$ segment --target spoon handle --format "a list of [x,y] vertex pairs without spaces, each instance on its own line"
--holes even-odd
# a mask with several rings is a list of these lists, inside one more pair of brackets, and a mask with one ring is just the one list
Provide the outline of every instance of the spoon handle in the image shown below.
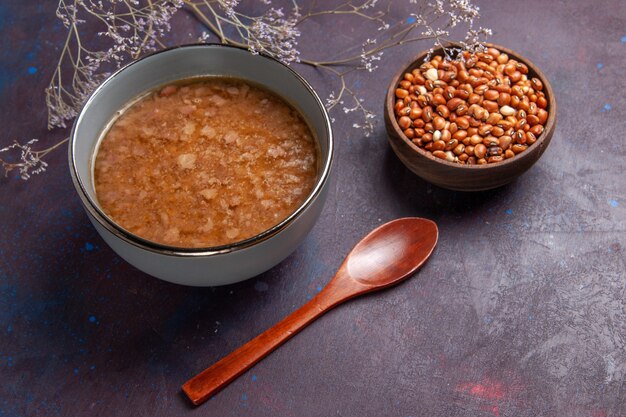
[[[193,404],[198,405],[209,399],[212,395],[231,382],[293,336],[310,323],[323,314],[349,297],[347,293],[339,286],[332,285],[332,282],[308,302],[274,326],[237,349],[185,383],[182,388]],[[336,287],[330,291],[329,287]]]

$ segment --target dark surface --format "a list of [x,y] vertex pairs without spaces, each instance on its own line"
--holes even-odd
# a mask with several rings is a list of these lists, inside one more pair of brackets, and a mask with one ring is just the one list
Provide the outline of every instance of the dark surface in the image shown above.
[[[626,2],[615,0],[599,2],[541,1],[481,2],[483,25],[494,29],[493,41],[520,52],[540,67],[552,83],[559,106],[559,124],[550,146],[535,166],[511,185],[489,192],[465,194],[432,187],[406,170],[389,149],[382,121],[382,102],[389,77],[429,42],[388,51],[378,71],[360,76],[354,85],[378,115],[375,133],[366,139],[341,112],[334,113],[337,154],[329,198],[321,219],[303,244],[285,261],[263,275],[229,287],[198,289],[168,284],[142,274],[117,257],[98,236],[83,212],[69,177],[65,148],[48,156],[49,171],[26,182],[10,177],[0,181],[0,416],[161,416],[184,415],[231,416],[626,416],[624,377],[626,373],[625,337],[626,149],[624,134],[626,115]],[[357,299],[330,312],[199,408],[193,409],[179,391],[183,382],[302,305],[329,280],[352,245],[379,223],[402,216],[421,216],[436,220],[440,231],[439,245],[431,259],[415,277],[393,289]],[[64,30],[54,16],[55,2],[11,1],[0,4],[0,40],[1,147],[16,139],[40,138],[43,147],[67,136],[65,131],[46,132],[43,90],[53,71]],[[175,42],[192,41],[186,27],[194,22],[183,15],[177,17]],[[324,94],[335,87],[309,70],[296,67]],[[302,48],[313,54],[329,45],[313,36],[301,37]],[[361,26],[344,25],[341,41],[356,39]],[[408,13],[398,4],[392,19],[406,19]],[[324,19],[313,22],[324,29]]]

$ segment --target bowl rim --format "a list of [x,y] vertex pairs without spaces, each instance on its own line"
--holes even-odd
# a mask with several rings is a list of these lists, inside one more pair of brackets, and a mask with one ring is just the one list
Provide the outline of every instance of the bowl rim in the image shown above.
[[536,148],[542,147],[544,141],[556,122],[557,106],[553,90],[547,78],[535,64],[529,59],[510,49],[494,43],[484,42],[483,45],[487,47],[492,47],[527,65],[531,71],[535,73],[542,82],[548,101],[548,109],[550,109],[544,130],[535,143],[529,147],[526,151],[520,153],[511,158],[496,163],[480,165],[477,164],[473,165],[454,163],[436,157],[431,153],[414,144],[411,140],[407,138],[402,129],[399,127],[394,110],[395,96],[395,90],[400,79],[409,68],[416,67],[416,63],[423,60],[429,53],[434,56],[441,52],[443,46],[433,50],[426,50],[419,53],[406,64],[402,66],[400,71],[394,76],[388,88],[385,100],[387,116],[397,135],[413,150],[419,155],[449,167],[470,170],[481,170],[498,167],[503,167],[510,164],[514,164],[530,154],[531,147]]
[[[302,76],[289,66],[264,53],[253,54],[245,47],[215,43],[191,43],[170,47],[148,54],[121,67],[104,80],[91,94],[83,106],[73,125],[69,140],[68,153],[71,177],[83,205],[95,220],[110,233],[128,243],[141,249],[160,254],[181,257],[201,257],[229,253],[245,249],[267,240],[279,233],[290,225],[317,200],[329,179],[334,158],[334,140],[330,118],[322,100],[310,84]],[[328,140],[328,150],[327,155],[324,159],[321,171],[314,187],[303,202],[290,215],[274,226],[258,234],[246,239],[228,244],[209,247],[189,248],[166,245],[151,241],[134,234],[123,228],[107,216],[97,203],[87,192],[83,180],[78,173],[75,155],[76,131],[97,95],[111,83],[124,71],[140,62],[157,55],[169,53],[176,49],[211,48],[222,48],[238,50],[263,59],[267,59],[276,63],[288,70],[313,98],[321,111]]]

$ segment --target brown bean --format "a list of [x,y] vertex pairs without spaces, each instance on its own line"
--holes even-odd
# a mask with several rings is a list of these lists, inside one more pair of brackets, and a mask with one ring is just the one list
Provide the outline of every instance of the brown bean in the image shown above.
[[475,145],[474,146],[479,144],[482,143],[483,138],[480,136],[476,134],[475,134],[470,137],[470,141],[471,145]]
[[459,161],[464,162],[468,160],[469,156],[467,154],[463,153],[459,155],[458,156]]
[[461,104],[456,108],[455,112],[458,116],[462,116],[466,114],[467,112],[467,107],[465,104]]
[[450,131],[446,129],[445,129],[441,131],[441,140],[445,142],[447,142],[451,139],[452,135]]
[[436,106],[439,105],[444,105],[446,104],[446,100],[442,94],[433,94],[432,104]]
[[504,150],[508,149],[512,141],[512,138],[509,136],[503,136],[499,137],[499,146]]
[[537,112],[537,116],[539,120],[539,123],[543,124],[544,126],[547,121],[548,117],[548,114],[544,109],[540,108]]
[[410,81],[404,80],[403,80],[399,82],[399,86],[401,89],[408,90],[411,86],[412,85]]
[[479,104],[482,102],[482,98],[479,94],[473,93],[469,95],[468,102],[470,105],[473,104]]
[[421,137],[423,142],[425,142],[425,143],[433,141],[433,135],[430,133],[424,133]]
[[526,132],[526,142],[529,146],[535,143],[537,140],[536,136],[531,132],[529,131],[530,132]]
[[415,108],[411,108],[409,114],[410,119],[416,119],[421,117],[422,113],[422,109],[419,107],[413,107]]
[[492,136],[488,136],[484,138],[482,142],[485,146],[490,147],[495,146],[499,146],[499,141],[496,137]]
[[443,151],[443,150],[445,147],[445,142],[440,140],[440,141],[433,142],[433,150]]
[[454,139],[461,140],[465,139],[468,135],[467,131],[465,130],[459,130],[452,135],[452,136]]
[[467,100],[469,98],[470,94],[470,92],[466,90],[462,89],[457,89],[454,94],[454,97],[459,98],[463,100]]
[[491,134],[496,137],[500,137],[500,136],[504,135],[504,129],[500,128],[502,127],[494,126],[491,131]]
[[447,106],[450,111],[455,111],[458,107],[464,103],[464,101],[460,98],[456,97],[451,99],[447,102]]
[[469,155],[471,156],[474,155],[474,151],[475,147],[474,145],[467,145],[465,148],[464,152]]
[[532,127],[528,130],[536,136],[540,136],[544,129],[542,125],[540,124],[538,124]]
[[403,132],[407,138],[411,139],[415,137],[415,133],[414,129],[410,128],[407,129],[403,131]]
[[493,88],[500,92],[500,94],[505,93],[510,95],[511,89],[509,85],[507,84],[500,84],[502,85],[497,85]]
[[511,150],[514,152],[512,153],[518,154],[522,152],[528,148],[528,146],[521,144],[516,144],[512,145]]
[[544,97],[538,97],[536,102],[538,107],[542,109],[546,109],[548,104],[547,99]]
[[514,123],[508,120],[501,120],[497,125],[505,130],[505,131],[514,127]]
[[440,116],[435,116],[432,122],[433,126],[433,127],[435,130],[439,130],[444,128],[446,122],[444,118]]
[[488,163],[493,163],[500,162],[504,159],[501,155],[498,155],[494,156],[490,156],[487,160]]
[[450,112],[446,105],[441,104],[436,107],[436,112],[442,117],[447,119],[450,114]]
[[422,118],[423,121],[427,123],[431,121],[433,118],[433,114],[432,107],[428,106],[424,106],[426,107],[423,107]]
[[449,100],[455,97],[455,93],[457,90],[453,87],[448,86],[445,90],[444,89],[443,95],[446,100]]
[[504,154],[504,158],[507,159],[511,158],[515,156],[515,154],[511,149],[507,149]]
[[396,97],[401,98],[403,99],[409,95],[409,92],[406,90],[401,88],[397,88],[395,91],[395,93]]
[[490,156],[502,155],[503,151],[499,146],[492,146],[488,148],[487,153]]
[[515,86],[511,88],[511,94],[520,98],[524,96],[524,93],[521,87],[519,86]]
[[445,151],[449,151],[455,148],[459,143],[459,141],[458,140],[453,138],[454,139],[452,139],[446,143],[445,150]]
[[538,91],[542,91],[543,89],[543,83],[537,78],[533,77],[530,81],[531,81],[531,84],[534,90]]
[[497,100],[500,94],[497,90],[490,89],[490,90],[485,91],[484,96],[487,100]]
[[487,160],[483,158],[481,158],[477,160],[477,164],[480,165],[482,165],[487,164]]
[[481,144],[477,144],[474,149],[474,153],[477,158],[482,158],[486,155],[487,151],[487,147],[484,144],[480,143]]
[[491,47],[489,47],[486,52],[494,58],[498,58],[500,55],[501,54],[499,50],[495,48]]
[[525,144],[526,142],[526,136],[525,131],[521,130],[518,130],[514,133],[513,138],[517,144]]
[[457,156],[463,154],[465,150],[465,145],[461,143],[462,144],[458,144],[453,150],[453,153],[457,155]]
[[490,135],[493,128],[493,126],[489,124],[484,124],[478,128],[478,134],[484,137]]
[[531,127],[536,125],[540,123],[538,116],[532,114],[527,116],[527,120]]
[[508,93],[503,93],[505,92],[501,93],[500,94],[497,101],[498,105],[501,106],[509,105],[511,101],[511,95]]
[[496,112],[500,107],[497,102],[489,100],[483,100],[482,105],[489,113]]
[[403,116],[398,119],[398,124],[402,130],[406,129],[410,127],[412,123],[410,118],[406,116]]
[[486,121],[486,123],[490,124],[494,126],[498,124],[503,118],[503,116],[499,113],[498,113],[495,112],[490,114]]
[[425,127],[425,122],[420,118],[413,120],[413,127],[417,128],[421,128]]
[[[440,150],[436,150],[431,154],[437,158],[442,159],[446,159],[447,157],[446,153]],[[434,145],[433,146],[434,148]]]
[[456,123],[459,128],[463,130],[465,130],[469,128],[469,118],[466,116],[461,116],[463,117],[459,117],[456,119]]

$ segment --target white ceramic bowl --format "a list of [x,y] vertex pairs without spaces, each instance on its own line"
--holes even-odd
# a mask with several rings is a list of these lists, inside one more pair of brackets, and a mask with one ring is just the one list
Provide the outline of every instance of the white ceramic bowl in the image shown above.
[[[187,45],[158,52],[131,63],[108,78],[90,97],[74,124],[69,145],[69,163],[73,182],[89,217],[96,229],[109,246],[124,259],[139,269],[153,276],[174,283],[196,286],[216,286],[238,282],[262,273],[286,258],[300,244],[317,220],[325,201],[333,154],[333,139],[329,118],[322,102],[309,84],[291,68],[267,56],[252,54],[244,49],[221,45]],[[98,142],[110,121],[123,106],[141,94],[173,81],[191,77],[212,75],[236,77],[259,84],[277,93],[298,109],[308,122],[319,143],[320,153],[319,175],[312,192],[297,210],[277,225],[266,231],[249,239],[223,246],[206,248],[178,248],[147,241],[127,231],[112,221],[99,206],[93,183],[93,163]]]

